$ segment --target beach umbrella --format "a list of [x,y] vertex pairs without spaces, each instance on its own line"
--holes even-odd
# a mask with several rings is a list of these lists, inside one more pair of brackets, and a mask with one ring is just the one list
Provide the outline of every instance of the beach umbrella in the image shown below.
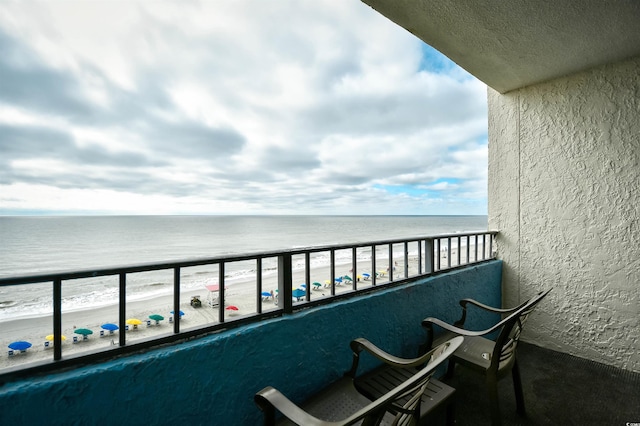
[[292,296],[299,300],[300,298],[305,296],[306,292],[304,290],[298,289],[296,289],[292,291]]
[[364,278],[366,280],[370,278],[370,274],[368,273],[363,273],[362,275]]
[[306,290],[306,286],[307,287],[305,283],[302,284],[298,287],[304,290]]
[[260,294],[264,297],[271,297],[271,293],[269,292],[264,291]]
[[8,347],[13,350],[24,351],[31,347],[33,345],[29,342],[25,341],[17,341],[9,344]]
[[336,277],[335,280],[336,283],[342,283],[343,279],[342,277]]
[[317,282],[313,282],[312,284],[315,288],[319,288],[323,285],[321,283]]
[[346,275],[342,277],[344,280],[349,281],[353,281],[351,277],[347,275]]
[[[219,284],[209,284],[204,286],[211,292],[215,292],[219,291]],[[225,288],[226,290],[226,287]]]
[[[180,317],[184,316],[185,314],[181,309],[179,312]],[[174,311],[170,311],[170,312],[173,316],[174,312]]]
[[236,306],[232,305],[226,307],[226,310],[233,311],[237,311],[240,309]]
[[110,323],[106,323],[102,325],[101,324],[101,328],[109,331],[112,332],[119,329],[119,327],[115,324]]
[[153,315],[149,315],[149,318],[153,320],[158,321],[164,320],[164,317],[158,314],[151,314]]
[[89,329],[83,328],[79,328],[74,330],[74,333],[79,334],[85,336],[93,334],[93,331]]
[[126,324],[135,326],[133,327],[136,328],[137,328],[138,325],[142,324],[142,321],[139,319],[135,318],[131,318],[126,320]]
[[[54,339],[54,335],[52,334],[45,336],[45,339],[49,341],[53,341]],[[66,336],[62,335],[61,336],[61,340],[64,341],[66,340]]]

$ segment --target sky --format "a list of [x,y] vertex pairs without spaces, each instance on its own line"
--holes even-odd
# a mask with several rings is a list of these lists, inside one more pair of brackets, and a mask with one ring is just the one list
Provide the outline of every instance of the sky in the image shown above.
[[416,215],[487,214],[487,119],[486,86],[420,40],[358,0],[108,1],[93,0],[9,1],[0,1],[0,215],[169,214],[259,214]]

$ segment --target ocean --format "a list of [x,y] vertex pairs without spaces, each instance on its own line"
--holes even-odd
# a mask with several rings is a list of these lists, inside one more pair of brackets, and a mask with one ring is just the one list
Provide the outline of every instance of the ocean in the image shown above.
[[[487,216],[80,216],[43,217],[29,216],[25,217],[0,217],[0,277],[133,265],[142,263],[174,261],[234,254],[240,254],[334,244],[347,244],[379,240],[487,230]],[[51,313],[51,284],[0,287],[0,321],[23,316],[46,315]],[[63,310],[83,309],[117,303],[117,277],[101,277],[92,279],[68,281],[63,284]],[[128,298],[142,298],[171,292],[171,270],[150,273],[136,274],[128,279],[127,290]],[[203,285],[208,278],[202,269],[191,268],[183,273],[181,281],[184,288],[196,288]],[[227,271],[231,281],[256,272],[238,265]],[[320,255],[313,259],[315,266],[329,263],[328,257]]]

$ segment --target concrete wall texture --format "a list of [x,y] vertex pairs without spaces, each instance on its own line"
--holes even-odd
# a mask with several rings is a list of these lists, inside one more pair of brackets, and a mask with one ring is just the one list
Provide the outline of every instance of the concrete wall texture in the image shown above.
[[[262,423],[262,414],[253,401],[256,392],[270,384],[295,401],[299,402],[346,372],[351,366],[350,340],[364,336],[385,350],[400,356],[413,357],[426,336],[420,324],[424,317],[433,316],[452,322],[460,317],[459,299],[471,297],[490,305],[499,306],[501,298],[502,261],[494,260],[479,265],[442,274],[371,294],[226,331],[183,343],[66,372],[8,383],[0,388],[0,425],[41,423],[52,425],[95,425],[110,424],[136,425],[163,424],[254,425]],[[468,318],[469,328],[482,329],[494,325],[496,318],[475,315]],[[364,370],[374,365],[373,359],[364,359]]]
[[504,305],[513,305],[541,289],[554,288],[538,311],[531,318],[524,339],[546,347],[634,371],[640,371],[640,159],[640,57],[500,95],[489,88],[489,227],[500,231],[497,240],[499,257],[504,260],[503,283]]

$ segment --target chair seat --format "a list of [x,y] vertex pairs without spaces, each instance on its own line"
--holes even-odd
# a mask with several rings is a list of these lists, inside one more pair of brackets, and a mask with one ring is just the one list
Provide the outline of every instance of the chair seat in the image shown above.
[[[337,421],[341,420],[371,403],[371,401],[356,390],[350,377],[343,377],[304,402],[300,407],[308,413],[320,419],[328,421]],[[381,425],[390,424],[393,422],[393,416],[387,413]],[[283,417],[277,424],[280,426],[296,424]]]
[[480,336],[464,336],[464,340],[462,344],[454,353],[452,357],[457,362],[461,364],[481,370],[488,370],[491,364],[491,357],[495,346],[495,342]]
[[[384,365],[360,377],[355,380],[355,387],[363,394],[373,400],[378,398],[408,379],[418,370],[397,368],[386,365]],[[420,413],[421,420],[434,413],[437,413],[440,409],[453,402],[452,398],[455,393],[455,389],[445,384],[434,378],[431,378],[424,393],[421,398]],[[409,397],[406,397],[401,403],[405,403]]]

